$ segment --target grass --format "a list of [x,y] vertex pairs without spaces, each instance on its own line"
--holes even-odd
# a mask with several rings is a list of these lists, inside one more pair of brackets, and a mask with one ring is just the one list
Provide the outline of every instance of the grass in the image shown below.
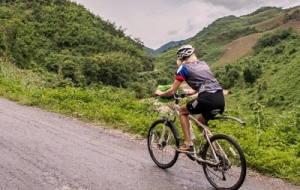
[[50,88],[45,86],[47,78],[43,78],[44,75],[39,75],[30,71],[16,69],[13,65],[6,63],[0,61],[0,96],[4,97],[22,104],[32,106],[36,106],[48,111],[60,113],[72,117],[76,117],[86,122],[97,123],[102,125],[120,129],[124,131],[139,135],[145,135],[152,121],[150,118],[159,118],[159,114],[155,111],[155,107],[151,101],[136,101],[134,93],[122,89],[104,86],[98,89],[84,89],[71,87],[67,86],[63,87]]
[[226,65],[227,64],[235,61],[240,60],[246,57],[251,55],[252,51],[252,47],[256,42],[262,35],[263,34],[257,33],[259,34],[254,34],[243,37],[236,40],[222,47],[225,51],[226,50],[225,54],[219,59],[215,62],[211,64],[211,66],[212,68]]
[[286,29],[291,27],[291,28],[298,33],[300,33],[300,22],[296,20],[290,20],[290,21],[280,26],[278,29]]
[[256,28],[260,31],[268,31],[268,30],[276,28],[283,24],[284,15],[279,15],[281,16],[274,17],[260,23],[254,25],[252,26]]
[[276,16],[274,15],[278,14],[278,10],[276,9],[270,9],[259,13],[252,16],[246,16],[251,19],[255,19],[265,17]]

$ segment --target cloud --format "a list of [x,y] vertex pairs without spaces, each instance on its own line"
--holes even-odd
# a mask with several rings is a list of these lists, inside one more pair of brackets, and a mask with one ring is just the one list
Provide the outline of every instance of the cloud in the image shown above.
[[167,34],[171,36],[173,36],[177,34],[178,32],[178,30],[170,30],[172,31],[168,31]]
[[274,6],[285,7],[291,4],[293,4],[296,2],[293,0],[282,0],[275,2],[273,1],[275,0],[263,0],[265,1],[257,0],[229,0],[223,1],[225,0],[201,0],[201,2],[204,2],[212,5],[215,6],[223,7],[231,11],[234,11],[242,9],[257,8],[257,9],[264,6]]
[[105,0],[72,0],[83,5],[90,11],[106,20],[113,22],[119,27],[120,26],[126,29],[126,34],[134,38],[140,38],[143,43],[148,47],[155,49],[171,41],[177,41],[186,39],[194,36],[195,35],[214,21],[219,18],[230,15],[240,16],[249,14],[261,7],[265,6],[290,7],[300,5],[294,0],[282,0],[278,1],[270,0],[250,0],[181,0],[132,0],[128,1],[120,0],[115,0],[111,1]]
[[243,8],[243,9],[248,8],[250,8],[256,5],[257,5],[257,1],[260,5],[261,3],[261,1],[259,0],[250,0],[252,1],[246,0],[225,0],[227,1],[221,0],[204,0],[202,1],[215,6],[223,7],[230,10],[237,10]]
[[186,30],[184,31],[189,32],[190,32],[194,31],[197,27],[197,25],[195,21],[193,20],[188,20],[186,24]]

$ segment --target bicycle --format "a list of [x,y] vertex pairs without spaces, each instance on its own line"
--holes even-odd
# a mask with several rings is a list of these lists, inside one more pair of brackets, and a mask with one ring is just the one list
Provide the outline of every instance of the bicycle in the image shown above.
[[[180,99],[186,98],[186,94],[175,94],[174,97],[175,102],[170,108],[170,112],[165,116],[153,122],[148,132],[147,142],[150,155],[155,164],[160,168],[166,169],[172,167],[176,162],[180,153],[184,153],[187,157],[201,165],[202,165],[205,175],[210,184],[216,189],[225,190],[234,190],[240,188],[244,181],[246,176],[246,160],[243,151],[236,141],[224,134],[219,134],[213,135],[206,125],[199,122],[194,116],[190,115],[188,117],[190,122],[191,136],[194,137],[193,129],[191,126],[192,123],[196,125],[200,129],[202,129],[202,134],[199,141],[199,145],[195,145],[195,141],[193,139],[195,151],[192,153],[185,153],[179,150],[180,144],[180,136],[175,123],[176,118],[179,116],[179,105]],[[229,116],[215,116],[212,120],[220,119],[221,120],[228,119],[236,121],[242,125],[246,125],[243,121],[237,118]]]

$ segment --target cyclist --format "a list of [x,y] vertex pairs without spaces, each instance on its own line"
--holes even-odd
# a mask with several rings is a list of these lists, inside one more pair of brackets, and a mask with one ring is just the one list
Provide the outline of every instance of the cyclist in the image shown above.
[[225,102],[222,88],[218,81],[213,75],[208,65],[203,61],[198,60],[195,54],[195,49],[190,45],[182,45],[177,51],[177,61],[178,69],[175,75],[175,79],[171,88],[163,92],[159,90],[156,90],[155,94],[161,97],[169,97],[174,95],[180,86],[182,82],[186,82],[193,90],[188,91],[184,92],[188,95],[192,95],[198,93],[198,97],[190,101],[186,104],[182,105],[179,111],[179,115],[180,121],[184,135],[185,139],[185,143],[180,147],[180,150],[187,153],[194,152],[194,147],[190,135],[190,130],[188,116],[190,114],[200,114],[197,118],[200,122],[207,125],[207,121],[219,113],[222,114],[225,106]]

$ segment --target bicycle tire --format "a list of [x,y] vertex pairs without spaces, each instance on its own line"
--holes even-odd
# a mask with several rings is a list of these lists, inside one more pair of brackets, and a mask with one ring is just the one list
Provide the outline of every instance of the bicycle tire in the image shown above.
[[[243,152],[241,148],[235,140],[228,136],[223,134],[219,134],[211,137],[209,142],[213,143],[219,150],[219,144],[224,151],[219,151],[217,155],[220,160],[220,163],[216,165],[212,165],[207,163],[203,163],[203,169],[206,177],[212,186],[217,189],[222,190],[235,190],[240,188],[244,182],[246,175],[246,160]],[[212,153],[210,144],[207,142],[204,147],[202,157],[205,160],[214,160],[211,155]],[[227,154],[224,156],[224,152]],[[219,180],[219,182],[216,181]]]
[[[170,122],[166,122],[165,118],[159,120],[155,121],[151,126],[148,133],[147,142],[148,146],[148,150],[152,159],[157,166],[164,169],[172,167],[176,162],[178,158],[178,154],[179,154],[176,148],[179,147],[179,141],[176,137],[175,132],[172,128]],[[164,124],[166,126],[165,129],[165,133],[161,139]]]

